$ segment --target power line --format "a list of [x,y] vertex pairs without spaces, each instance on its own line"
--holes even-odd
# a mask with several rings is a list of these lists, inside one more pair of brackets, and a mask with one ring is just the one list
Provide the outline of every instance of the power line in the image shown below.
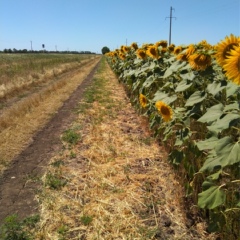
[[169,37],[169,46],[171,43],[171,30],[172,22],[172,18],[175,18],[176,20],[176,17],[172,17],[172,10],[176,11],[174,10],[176,9],[172,8],[172,5],[170,8],[170,17],[167,17],[164,19],[169,18],[170,18],[170,24]]

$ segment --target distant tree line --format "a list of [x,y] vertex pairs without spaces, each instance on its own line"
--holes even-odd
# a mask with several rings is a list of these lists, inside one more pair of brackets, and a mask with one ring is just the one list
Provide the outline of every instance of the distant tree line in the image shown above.
[[12,49],[5,49],[2,51],[0,50],[1,53],[57,53],[61,54],[59,53],[68,54],[96,54],[96,53],[89,51],[55,51],[39,50],[40,51],[32,50],[22,49],[18,50],[14,48]]

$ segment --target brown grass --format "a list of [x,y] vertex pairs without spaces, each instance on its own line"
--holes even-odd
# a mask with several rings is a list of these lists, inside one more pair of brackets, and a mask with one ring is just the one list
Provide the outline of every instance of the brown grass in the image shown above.
[[31,142],[31,138],[34,133],[46,124],[46,123],[69,96],[73,92],[99,60],[100,59],[95,59],[83,67],[79,72],[68,79],[64,78],[44,88],[39,92],[31,95],[23,99],[4,111],[0,117],[0,172],[2,172],[15,156],[22,151],[25,146]]
[[79,135],[80,139],[76,145],[70,145],[63,141],[63,150],[52,158],[46,174],[43,179],[46,184],[49,174],[60,180],[66,180],[68,184],[57,190],[51,190],[51,184],[46,186],[38,197],[41,204],[41,219],[38,229],[34,229],[36,239],[89,239],[114,240],[119,239],[147,239],[209,239],[204,231],[204,222],[189,229],[186,225],[185,213],[183,207],[183,190],[177,181],[173,170],[166,160],[166,152],[151,137],[148,131],[144,120],[138,116],[127,99],[123,89],[108,66],[104,66],[104,71],[100,71],[96,77],[95,87],[87,96],[80,106],[79,119],[69,127]]

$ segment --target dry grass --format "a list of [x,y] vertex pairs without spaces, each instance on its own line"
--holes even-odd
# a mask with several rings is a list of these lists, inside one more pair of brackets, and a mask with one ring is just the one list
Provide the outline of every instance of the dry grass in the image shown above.
[[14,157],[22,151],[25,146],[31,142],[31,138],[34,133],[46,124],[46,123],[77,87],[100,59],[95,59],[86,64],[78,73],[67,79],[64,78],[48,86],[37,93],[31,95],[23,99],[2,113],[0,120],[0,174]]
[[[95,82],[86,94],[85,101],[81,102],[78,120],[72,124],[71,129],[80,136],[77,145],[63,143],[63,148],[61,152],[53,157],[43,180],[47,184],[39,197],[41,212],[41,220],[38,227],[35,231],[34,239],[90,239],[109,240],[126,239],[133,240],[148,239],[209,239],[203,230],[204,224],[199,224],[190,229],[186,228],[186,220],[182,202],[183,190],[177,181],[171,168],[166,160],[166,153],[151,137],[148,131],[144,120],[138,116],[127,99],[123,89],[108,66],[104,66],[102,71],[98,72]],[[55,182],[49,181],[49,176],[54,176]],[[56,189],[56,182],[60,186]]]
[[[5,81],[0,84],[0,99],[2,99],[6,100],[16,95],[21,93],[24,90],[29,89],[38,85],[42,83],[47,82],[53,78],[62,74],[66,72],[80,67],[87,63],[90,59],[84,59],[80,62],[63,63],[55,66],[36,70],[29,71],[29,69],[25,69],[27,70],[18,75],[19,74],[12,73],[15,75],[12,77],[11,76],[5,77]],[[36,64],[38,60],[34,60],[37,61],[33,64]]]

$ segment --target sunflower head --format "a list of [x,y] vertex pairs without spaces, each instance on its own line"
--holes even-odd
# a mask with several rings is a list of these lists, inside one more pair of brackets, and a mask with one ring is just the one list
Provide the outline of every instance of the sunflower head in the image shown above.
[[197,53],[190,55],[188,59],[190,65],[193,69],[198,70],[204,70],[209,66],[211,65],[211,56],[207,54],[201,53]]
[[198,45],[199,47],[205,50],[209,50],[213,49],[213,46],[206,41],[207,40],[203,40],[199,42]]
[[135,50],[139,49],[138,48],[137,42],[136,44],[135,42],[131,44],[131,48],[133,48]]
[[175,48],[175,45],[173,44],[169,45],[168,48],[169,52],[173,52]]
[[188,61],[188,58],[186,53],[182,54],[178,54],[176,57],[177,60],[184,61]]
[[229,55],[228,54],[226,61],[225,59],[225,64],[223,65],[223,69],[226,71],[225,74],[229,80],[230,80],[239,85],[240,85],[240,46],[235,46],[234,48],[230,50]]
[[190,44],[186,50],[186,52],[187,58],[191,57],[189,56],[192,55],[195,51],[196,50],[193,44],[191,44],[191,46]]
[[240,37],[237,37],[232,34],[228,37],[227,35],[224,40],[220,41],[215,47],[216,51],[217,51],[215,55],[216,59],[216,60],[220,66],[223,66],[227,57],[229,54],[230,50],[234,48],[234,46],[239,46],[240,44]]
[[137,57],[141,59],[145,59],[147,55],[146,54],[145,50],[141,49],[137,49],[136,53]]
[[167,41],[163,40],[161,41],[159,41],[154,44],[158,47],[161,46],[164,48],[167,48],[167,44],[168,45]]
[[160,58],[158,51],[158,48],[156,46],[152,45],[153,46],[149,46],[146,52],[147,55],[153,58],[158,59]]
[[183,51],[181,50],[183,50],[181,46],[178,46],[174,48],[174,54],[177,55],[181,52]]
[[119,53],[119,57],[123,60],[126,58],[125,53],[124,55],[121,51],[121,53]]
[[166,123],[167,122],[171,120],[173,116],[173,112],[170,106],[165,103],[162,101],[157,101],[155,104],[156,107],[158,111]]
[[139,96],[139,101],[141,106],[144,108],[147,106],[147,99],[145,95],[141,94]]

